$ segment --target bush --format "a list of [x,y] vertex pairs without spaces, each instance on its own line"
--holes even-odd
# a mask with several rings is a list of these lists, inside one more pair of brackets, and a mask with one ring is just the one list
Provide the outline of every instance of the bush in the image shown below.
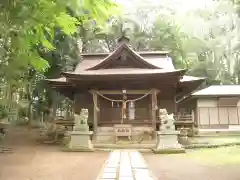
[[8,112],[6,107],[0,104],[0,119],[3,119],[7,117],[8,116]]

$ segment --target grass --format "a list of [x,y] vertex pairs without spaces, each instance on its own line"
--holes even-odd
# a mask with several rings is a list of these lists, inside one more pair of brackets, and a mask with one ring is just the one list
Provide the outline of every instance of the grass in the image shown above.
[[240,136],[214,136],[210,137],[199,137],[189,138],[189,140],[190,140],[192,144],[218,144],[233,143],[240,142]]
[[228,146],[230,147],[226,147],[207,149],[201,149],[189,151],[187,154],[181,155],[183,157],[192,159],[201,163],[208,164],[218,165],[235,164],[240,164],[240,146]]

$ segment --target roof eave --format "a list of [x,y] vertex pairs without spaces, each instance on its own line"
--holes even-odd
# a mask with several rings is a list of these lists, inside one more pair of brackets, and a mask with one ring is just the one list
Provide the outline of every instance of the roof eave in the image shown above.
[[211,98],[215,97],[213,98],[226,97],[234,97],[239,96],[240,99],[240,94],[223,94],[219,95],[221,94],[216,95],[218,94],[213,95],[215,94],[207,95],[196,95],[192,94],[192,97],[195,98]]
[[180,88],[183,88],[183,91],[178,94],[178,97],[180,97],[180,99],[185,96],[189,97],[192,96],[192,92],[196,91],[201,85],[205,80],[203,77],[202,79],[187,81],[180,82]]
[[74,86],[71,82],[65,81],[61,81],[57,79],[45,79],[44,81],[52,87],[65,87],[63,86],[69,87],[73,87]]
[[183,76],[185,74],[186,70],[187,69],[180,69],[182,70],[178,70],[166,72],[150,73],[145,73],[127,74],[123,74],[125,73],[119,74],[86,74],[83,72],[78,74],[70,72],[62,72],[61,74],[67,78],[70,79],[84,79],[88,77],[91,78],[98,78],[103,77],[101,78],[112,77],[134,77],[138,78],[140,76],[147,76],[151,77],[162,76],[170,75],[168,76]]

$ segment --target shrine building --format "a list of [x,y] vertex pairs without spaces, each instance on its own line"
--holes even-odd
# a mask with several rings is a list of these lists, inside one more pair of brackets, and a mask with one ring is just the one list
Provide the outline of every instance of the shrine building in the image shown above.
[[55,79],[48,79],[50,86],[65,96],[73,100],[75,113],[79,113],[82,108],[88,109],[89,115],[88,122],[92,124],[95,137],[103,135],[106,140],[111,137],[111,135],[114,131],[114,126],[119,124],[126,125],[131,125],[133,132],[146,131],[153,133],[157,130],[159,121],[158,114],[158,109],[167,109],[168,113],[172,113],[177,114],[177,101],[197,89],[205,79],[189,76],[185,76],[187,69],[175,69],[171,58],[167,52],[158,51],[154,52],[137,52],[133,50],[129,44],[129,38],[123,37],[118,40],[118,46],[111,53],[82,54],[83,60],[81,60],[73,72],[62,72],[62,77]]

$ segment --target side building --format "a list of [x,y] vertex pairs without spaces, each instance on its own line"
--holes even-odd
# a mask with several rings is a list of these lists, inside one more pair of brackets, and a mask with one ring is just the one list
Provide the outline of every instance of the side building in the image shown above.
[[179,106],[179,111],[193,111],[195,115],[195,122],[199,129],[230,129],[234,128],[239,127],[240,123],[240,85],[213,85],[195,92],[192,94],[191,98],[187,100],[182,102]]

